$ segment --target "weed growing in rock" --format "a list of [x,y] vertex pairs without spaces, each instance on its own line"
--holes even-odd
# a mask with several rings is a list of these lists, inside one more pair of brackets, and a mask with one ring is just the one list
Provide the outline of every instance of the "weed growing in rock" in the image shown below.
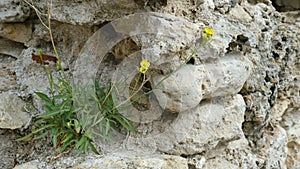
[[[44,93],[38,92],[34,93],[45,103],[44,106],[45,113],[38,115],[37,119],[34,123],[35,129],[32,130],[30,134],[18,139],[19,141],[31,139],[37,140],[47,136],[51,137],[54,148],[60,152],[68,152],[75,147],[79,153],[85,152],[86,154],[90,148],[94,153],[99,154],[99,153],[94,145],[94,137],[99,136],[105,139],[109,139],[109,135],[111,131],[121,126],[129,131],[135,132],[135,128],[126,117],[125,117],[118,111],[116,103],[116,95],[112,89],[114,85],[104,86],[100,86],[99,84],[95,79],[94,84],[90,85],[81,86],[77,84],[66,75],[63,68],[55,46],[51,30],[50,15],[50,7],[48,10],[48,27],[42,22],[48,30],[57,61],[57,70],[62,72],[62,77],[55,79],[51,71],[48,70],[46,66],[43,66],[48,75],[49,85],[48,92]],[[150,62],[143,62],[143,72],[145,73],[150,65]],[[39,54],[40,59],[43,63],[43,53],[40,49]],[[30,4],[38,14],[40,13],[34,6]]]
[[[95,80],[93,85],[80,86],[73,81],[69,82],[67,78],[58,78],[56,84],[51,72],[49,74],[49,81],[50,87],[48,88],[49,94],[38,92],[34,93],[41,98],[45,103],[44,108],[47,113],[40,114],[34,124],[37,128],[33,130],[30,134],[17,140],[25,140],[31,137],[35,140],[40,139],[46,136],[51,136],[54,148],[60,152],[64,152],[76,148],[79,154],[83,152],[87,153],[90,148],[94,153],[99,154],[93,143],[94,139],[94,136],[101,136],[102,138],[109,139],[109,132],[119,126],[123,127],[129,131],[135,131],[134,126],[130,123],[128,119],[121,114],[116,107],[116,95],[112,89],[113,85],[100,87],[99,83]],[[42,57],[42,52],[40,52],[40,56]]]
[[[37,119],[34,123],[35,129],[32,130],[30,134],[18,139],[19,141],[31,138],[34,140],[40,139],[46,136],[50,136],[55,149],[62,153],[68,152],[74,148],[77,149],[78,153],[86,153],[91,149],[94,153],[99,154],[94,143],[96,135],[109,140],[111,131],[118,129],[120,127],[124,128],[128,131],[135,132],[135,128],[132,124],[120,111],[126,104],[135,102],[143,96],[148,94],[154,90],[145,91],[140,92],[145,84],[150,80],[145,76],[150,66],[150,62],[145,59],[140,62],[140,66],[137,71],[140,73],[136,80],[129,98],[120,104],[116,104],[117,96],[115,88],[115,84],[112,83],[107,86],[100,86],[98,81],[95,79],[93,84],[89,84],[82,86],[74,82],[73,79],[66,75],[63,68],[55,46],[52,34],[50,20],[50,9],[48,9],[48,26],[46,26],[49,32],[51,41],[53,46],[57,61],[57,70],[62,72],[62,76],[55,79],[50,71],[44,65],[44,67],[48,74],[49,85],[48,92],[44,93],[40,92],[34,92],[45,103],[44,106],[45,113],[38,115]],[[206,43],[211,38],[214,33],[212,29],[206,28],[204,31],[202,45]],[[180,69],[184,65],[193,57],[195,52],[193,52],[173,73]],[[163,78],[153,89],[161,84],[164,80],[172,75],[172,72]],[[39,51],[40,60],[43,62],[43,55],[42,51]]]

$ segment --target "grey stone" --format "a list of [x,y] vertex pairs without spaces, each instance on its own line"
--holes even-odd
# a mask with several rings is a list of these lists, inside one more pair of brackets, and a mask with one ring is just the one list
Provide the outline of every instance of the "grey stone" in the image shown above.
[[[116,45],[120,41],[124,39],[128,36],[138,36],[142,47],[140,53],[154,65],[159,65],[166,62],[170,58],[162,58],[168,55],[178,52],[186,45],[191,45],[190,43],[198,37],[199,39],[199,33],[197,33],[198,25],[191,23],[184,19],[175,17],[167,14],[147,13],[137,13],[137,14],[128,16],[114,21],[104,26],[100,29],[92,36],[91,36],[82,49],[76,62],[74,73],[75,80],[87,83],[91,81],[95,76],[97,69],[93,68],[98,68],[106,53]],[[153,41],[148,39],[149,35]]]
[[100,158],[96,159],[88,160],[80,164],[73,168],[80,169],[85,169],[89,168],[102,169],[123,168],[142,169],[148,168],[155,169],[187,169],[188,167],[186,159],[177,156],[165,155],[156,154],[150,155],[135,154],[134,152],[130,153],[118,153],[106,155],[104,158]]
[[201,169],[222,169],[227,168],[234,169],[238,169],[241,168],[237,165],[235,165],[231,163],[225,159],[217,157],[216,158],[208,160],[205,164],[205,166]]
[[10,40],[2,38],[0,38],[0,53],[3,54],[11,56],[15,58],[18,58],[22,52],[24,48],[24,46],[20,43],[14,42]]
[[235,19],[237,19],[242,22],[250,22],[252,19],[252,17],[246,12],[242,6],[238,5],[236,5],[231,11],[230,9],[229,15],[230,15]]
[[1,42],[4,46],[3,47],[6,47],[6,45],[10,45],[11,44],[15,45],[15,49],[12,48],[1,48],[1,46],[0,47],[0,53],[4,53],[9,55],[0,54],[0,91],[3,92],[9,91],[12,90],[12,91],[17,89],[18,87],[16,79],[17,78],[15,74],[16,58],[10,56],[13,55],[17,55],[20,50],[19,48],[18,50],[18,44],[17,44],[13,42],[2,41],[2,39],[0,39],[0,45],[1,45]]
[[28,6],[24,4],[26,3],[25,2],[21,0],[2,0],[0,3],[0,23],[9,22],[22,22],[26,20],[29,16],[30,14],[30,10]]
[[6,24],[8,23],[3,23],[1,24],[0,25],[0,37],[3,37],[10,40],[22,43],[26,43],[27,42],[31,39],[32,31],[32,25],[28,23],[12,23]]
[[181,112],[189,109],[194,107],[199,104],[202,98],[208,98],[220,96],[224,96],[238,93],[249,76],[251,71],[251,63],[244,57],[240,55],[231,55],[221,58],[218,62],[214,64],[192,65],[187,65],[181,68],[169,77],[164,80],[165,76],[153,76],[153,83],[156,89],[154,91],[160,105],[164,109],[174,112]]
[[57,160],[52,164],[43,162],[37,160],[22,164],[15,167],[14,169],[33,168],[31,169],[54,168],[64,168],[68,165],[68,168],[81,169],[87,169],[91,168],[98,169],[121,169],[125,168],[132,169],[188,169],[188,165],[186,159],[178,156],[167,155],[155,154],[149,155],[141,154],[137,154],[134,152],[120,152],[116,153],[107,154],[104,156],[91,156],[84,160],[80,158],[74,158],[70,159],[66,158],[61,158]]
[[[197,106],[189,110],[180,113],[158,112],[144,112],[143,117],[151,117],[144,123],[137,126],[137,134],[129,133],[127,139],[116,140],[117,148],[110,151],[118,151],[124,149],[146,153],[163,152],[182,155],[191,161],[187,162],[190,168],[258,168],[287,168],[296,169],[300,168],[299,159],[299,108],[300,102],[299,59],[299,11],[280,13],[276,11],[269,0],[210,0],[186,1],[168,0],[165,6],[154,8],[149,7],[150,1],[144,0],[137,5],[134,0],[115,1],[111,2],[101,1],[77,1],[53,1],[51,14],[54,37],[59,53],[72,63],[77,57],[81,47],[92,32],[99,28],[103,21],[110,21],[117,18],[121,18],[122,22],[113,22],[106,27],[106,32],[97,33],[89,40],[79,56],[74,74],[79,73],[78,69],[82,70],[81,75],[76,77],[92,79],[97,72],[99,65],[105,55],[118,41],[128,36],[135,42],[140,49],[138,54],[152,61],[148,76],[152,73],[157,73],[167,74],[176,69],[190,54],[192,49],[196,48],[194,67],[208,65],[205,69],[215,73],[211,76],[219,76],[222,72],[212,68],[213,64],[224,70],[230,69],[229,73],[224,75],[228,81],[228,75],[242,69],[231,67],[241,61],[236,58],[226,67],[221,67],[219,61],[236,51],[242,53],[240,58],[246,58],[252,62],[252,71],[248,77],[242,77],[237,85],[219,79],[225,83],[224,87],[215,79],[218,86],[200,96],[207,99],[198,105],[199,98],[195,97],[195,102],[186,102],[186,107]],[[1,60],[4,70],[0,72],[4,76],[0,78],[1,90],[16,90],[13,83],[5,80],[10,72],[17,68],[16,77],[20,86],[19,95],[26,96],[30,95],[35,91],[47,91],[47,80],[42,68],[31,60],[31,50],[25,50],[21,57],[16,57],[20,50],[12,51],[7,45],[0,50],[5,54],[18,58],[16,66],[14,60],[9,59],[11,64]],[[28,21],[34,24],[33,40],[26,42],[26,46],[33,47],[41,46],[45,52],[52,50],[49,40],[48,32],[36,23],[35,16]],[[10,22],[21,21],[28,16],[25,10],[18,15],[14,12],[22,9],[10,4],[13,1],[0,1],[7,7],[1,9],[1,22]],[[38,168],[55,168],[74,167],[79,165],[75,158],[63,159],[54,164],[46,164],[45,159],[40,161]],[[213,38],[204,46],[198,49],[195,43],[201,36],[204,27],[212,27],[215,31]],[[120,17],[137,11],[140,6],[144,12],[153,11],[165,14],[152,14],[150,18],[126,16],[127,20]],[[278,0],[277,10],[295,10],[297,2]],[[108,155],[102,159],[123,165],[122,161],[132,162],[121,155]],[[39,1],[34,4],[43,13],[47,13],[47,3]],[[128,68],[118,69],[135,71],[139,60],[134,64],[126,64]],[[215,97],[230,92],[235,93],[239,92],[243,97],[229,94],[229,96]],[[87,160],[87,164],[83,161],[82,166],[93,166],[93,160]],[[6,38],[23,42],[29,38],[19,40],[14,36]],[[224,99],[235,101],[238,103],[224,104]],[[89,27],[79,27],[75,25],[94,25],[93,30]],[[132,57],[126,54],[122,57],[115,57],[125,61],[127,57]],[[150,155],[144,155],[142,160],[153,159]],[[105,62],[103,70],[112,65]],[[55,70],[55,65],[47,65],[51,70]],[[133,158],[139,162],[129,164],[140,164],[141,159]],[[12,158],[5,161],[13,165]],[[166,16],[167,13],[181,18]],[[217,131],[229,133],[225,136]],[[38,102],[33,94],[34,104]],[[223,127],[218,129],[217,121]],[[113,55],[123,55],[113,51]],[[8,12],[3,12],[2,9],[9,9]],[[12,35],[21,36],[21,32]],[[243,109],[245,101],[247,111]],[[20,3],[24,5],[23,1],[14,0]],[[243,86],[244,78],[248,79]],[[242,113],[236,113],[239,108]],[[7,154],[2,157],[10,158]]]
[[300,9],[300,2],[297,0],[274,0],[273,2],[273,6],[275,6],[279,11],[283,11],[298,10]]
[[30,120],[30,116],[26,111],[25,109],[26,103],[15,95],[7,93],[0,93],[0,128],[4,128],[11,129],[21,128],[23,126]]
[[[173,130],[172,132],[177,133],[175,138],[178,138],[177,142],[175,143],[173,148],[168,151],[169,153],[178,154],[183,154],[188,155],[197,154],[212,149],[217,146],[218,143],[222,142],[226,142],[239,139],[243,136],[242,126],[245,108],[243,99],[240,95],[231,96],[222,98],[217,98],[200,104],[197,108],[193,110],[191,114],[192,118],[186,118],[187,121],[181,123],[190,123],[192,127],[188,130],[185,131],[180,122],[176,123],[175,120]],[[179,140],[178,134],[179,135],[184,133],[185,136]],[[164,149],[163,145],[162,143],[160,149]],[[190,121],[190,119],[194,119],[194,121]]]
[[[165,152],[177,155],[181,154],[190,155],[197,154],[212,149],[220,142],[239,139],[243,134],[241,127],[242,125],[245,108],[244,101],[240,95],[234,95],[221,98],[217,98],[210,100],[204,102],[189,111],[181,112],[173,121],[166,123],[154,123],[153,128],[154,132],[150,132],[142,137],[137,137],[133,135],[128,138],[125,143],[127,149],[140,152],[146,151],[147,152],[154,152],[158,150],[162,152]],[[151,146],[144,146],[149,145]]]
[[39,169],[38,164],[39,166],[40,162],[36,160],[37,161],[32,161],[19,165],[16,166],[12,169]]
[[299,137],[300,131],[300,110],[290,110],[286,109],[285,113],[282,117],[281,125],[284,127],[287,132],[288,141],[287,146],[288,151],[287,152],[287,157],[286,162],[287,168],[299,168],[300,166],[300,161],[299,163],[300,157],[300,135]]
[[[138,11],[138,5],[132,0],[108,1],[99,0],[95,1],[52,1],[51,8],[51,18],[61,22],[74,24],[78,25],[82,25],[86,24],[91,25],[98,24],[106,21],[110,21],[132,13]],[[34,5],[46,13],[48,7],[48,3],[41,1],[33,4]]]

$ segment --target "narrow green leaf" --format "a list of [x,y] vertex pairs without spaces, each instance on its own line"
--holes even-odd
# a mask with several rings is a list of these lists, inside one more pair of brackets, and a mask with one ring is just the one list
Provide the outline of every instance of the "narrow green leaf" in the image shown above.
[[48,96],[43,93],[39,92],[35,92],[36,96],[37,95],[43,100],[48,103],[51,103],[52,101]]
[[22,141],[26,140],[34,135],[32,134],[34,133],[31,133],[29,134],[17,139],[17,141]]
[[54,98],[55,100],[68,98],[70,96],[62,95],[64,94],[61,94],[53,96],[53,100]]
[[71,133],[69,133],[66,138],[62,141],[63,143],[67,142],[71,139],[72,139],[74,135]]
[[63,144],[63,145],[60,149],[59,151],[62,152],[64,152],[66,148],[70,147],[71,149],[73,147],[72,144],[74,141],[76,144],[76,140],[72,139],[74,140],[71,140]]
[[52,137],[52,143],[55,149],[57,146],[57,139],[59,135],[57,128],[56,131],[53,132]]
[[86,155],[88,152],[89,143],[88,139],[85,143],[84,141],[84,151]]
[[97,150],[92,142],[89,142],[89,144],[91,148],[91,149],[95,154],[100,155],[100,154]]
[[87,142],[87,138],[83,136],[82,136],[78,142],[76,144],[76,149],[80,149],[78,148],[83,145],[86,140]]
[[116,94],[115,90],[112,90],[111,93],[112,102],[113,106],[112,104],[113,108],[115,108],[117,104],[116,103],[117,98],[116,100]]
[[42,118],[37,120],[34,122],[35,125],[47,122],[45,120],[45,119]]
[[125,128],[130,131],[135,131],[135,128],[126,118],[120,117],[116,115],[114,115],[114,118]]
[[49,117],[58,115],[68,111],[70,109],[64,108],[66,109],[62,109],[48,112],[39,116],[42,118],[48,118]]
[[45,109],[48,111],[53,111],[55,109],[52,109],[56,107],[51,103],[50,104],[46,103],[45,105]]
[[37,140],[42,138],[46,136],[48,133],[47,131],[42,134],[35,137],[34,138],[33,140]]
[[108,119],[106,119],[106,126],[105,135],[108,135],[110,128],[110,120]]
[[41,127],[37,129],[32,131],[33,134],[38,133],[38,132],[48,128],[53,127],[56,125],[54,124],[48,124],[46,125]]

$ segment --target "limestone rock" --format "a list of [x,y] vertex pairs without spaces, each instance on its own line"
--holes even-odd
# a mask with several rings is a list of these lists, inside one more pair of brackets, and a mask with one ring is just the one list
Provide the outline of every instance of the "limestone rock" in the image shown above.
[[250,22],[252,19],[252,17],[246,12],[242,6],[238,5],[237,5],[229,12],[229,16],[230,15],[235,19],[237,19],[242,22]]
[[154,155],[156,154],[146,156],[144,155],[138,154],[134,155],[129,153],[122,154],[121,153],[117,154],[114,154],[108,155],[103,158],[100,158],[91,160],[87,160],[84,162],[73,168],[79,169],[83,169],[92,168],[98,169],[107,168],[107,169],[114,168],[135,168],[142,169],[146,168],[165,169],[187,169],[188,167],[187,162],[184,158],[176,156],[164,155]]
[[195,107],[199,104],[202,99],[202,89],[201,87],[203,83],[205,74],[203,69],[190,65],[188,65],[183,67],[168,78],[164,79],[165,76],[154,77],[153,81],[154,85],[158,87],[158,89],[154,90],[154,94],[155,94],[161,107],[165,110],[173,112],[181,112]]
[[24,4],[26,3],[25,2],[21,0],[2,0],[0,3],[0,23],[9,22],[22,22],[26,20],[29,16],[30,14],[30,10],[28,6]]
[[[0,54],[0,88],[0,92],[4,92],[12,90],[16,90],[18,87],[16,80],[17,80],[16,77],[17,79],[15,72],[16,59],[15,58],[8,55],[6,55]],[[0,53],[2,52],[5,53],[13,55],[17,53],[18,53],[17,44],[14,52],[12,49],[12,51],[8,50],[8,52],[6,49],[2,50],[0,46]],[[2,43],[0,38],[0,44]],[[14,43],[8,43],[11,44],[16,44]],[[4,47],[6,46],[5,44]]]
[[[51,7],[51,18],[61,22],[74,24],[78,25],[82,25],[86,24],[90,25],[97,24],[107,21],[111,21],[112,20],[117,19],[125,15],[130,14],[138,10],[138,5],[132,0],[108,1],[99,0],[101,1],[52,1]],[[35,6],[41,9],[46,13],[48,7],[48,3],[40,2],[33,3]]]
[[7,24],[3,23],[4,24],[0,24],[0,37],[5,37],[3,38],[9,39],[13,41],[24,43],[25,43],[31,39],[32,32],[32,28],[31,24],[25,23],[26,24],[20,23],[11,23]]
[[14,169],[33,168],[31,169],[52,168],[60,168],[63,166],[68,166],[68,168],[81,169],[87,169],[91,168],[98,169],[113,169],[118,168],[143,169],[147,168],[156,169],[188,169],[187,161],[183,158],[178,156],[167,155],[155,154],[150,155],[136,154],[133,152],[120,152],[118,153],[106,154],[105,156],[95,157],[91,156],[87,159],[83,160],[79,158],[67,159],[63,158],[56,160],[53,164],[42,162],[37,161],[39,160],[29,162],[15,167]]
[[239,166],[237,165],[235,165],[231,163],[225,159],[217,157],[216,158],[208,160],[203,168],[204,169],[222,169],[226,168],[235,169],[239,169]]
[[287,147],[288,148],[286,166],[287,164],[287,168],[299,168],[300,166],[300,161],[299,163],[300,157],[300,109],[292,111],[287,111],[283,117],[282,118],[281,125],[286,129],[287,133],[288,140]]
[[[200,36],[198,28],[198,25],[192,23],[184,19],[167,14],[147,13],[139,13],[127,16],[114,21],[104,26],[100,29],[92,36],[91,36],[82,49],[78,59],[77,59],[74,72],[74,79],[85,83],[90,82],[95,76],[97,69],[93,68],[98,68],[105,55],[120,41],[126,39],[128,36],[133,37],[137,36],[142,49],[138,52],[155,65],[159,65],[168,61],[172,58],[176,58],[174,55],[180,51],[187,45],[191,45],[191,42]],[[178,64],[178,58],[177,60],[177,66]]]
[[0,38],[0,53],[3,54],[11,56],[15,58],[18,58],[19,57],[21,53],[24,48],[24,47],[21,43],[13,42],[13,41],[2,38]]
[[30,116],[25,110],[26,103],[15,95],[14,95],[7,93],[0,93],[0,128],[4,128],[13,129],[20,128],[26,124],[30,119]]
[[39,167],[38,167],[40,163],[41,162],[35,161],[31,161],[20,165],[18,165],[12,169],[39,169]]
[[[260,156],[256,156],[256,154],[252,152],[251,151],[248,140],[244,137],[242,136],[240,139],[228,142],[224,144],[225,143],[220,143],[217,147],[207,152],[205,155],[206,160],[203,167],[207,169],[212,168],[210,167],[215,166],[217,168],[222,168],[226,166],[232,166],[234,168],[245,168],[257,169],[262,168],[264,164],[264,160]],[[191,165],[197,165],[197,163],[193,162],[188,163]],[[197,161],[196,155],[192,160]],[[222,164],[226,165],[222,167]]]
[[[187,121],[184,123],[191,123],[192,128],[184,132],[183,129],[179,129],[179,127],[183,128],[183,125],[179,122],[174,124],[172,133],[173,132],[177,134],[174,138],[180,138],[179,135],[184,133],[186,135],[181,140],[177,140],[178,142],[174,144],[174,147],[167,152],[177,154],[183,154],[188,155],[197,154],[203,151],[207,151],[216,147],[218,143],[222,142],[226,142],[239,139],[243,136],[242,125],[244,118],[244,114],[245,108],[243,98],[239,95],[226,97],[213,99],[213,100],[202,103],[196,108],[193,111],[189,116],[194,116],[190,118],[186,118],[187,120],[194,119],[194,121]],[[161,143],[161,148],[164,149]]]
[[273,3],[273,7],[274,5],[276,9],[280,11],[286,11],[295,10],[299,10],[300,8],[300,2],[297,0],[274,0]]
[[159,89],[153,90],[162,108],[174,112],[181,112],[189,109],[194,107],[199,104],[202,98],[209,98],[219,96],[224,96],[238,93],[249,76],[251,71],[251,63],[247,59],[242,56],[238,55],[230,55],[220,59],[220,61],[214,64],[194,65],[187,65],[183,67],[166,79],[163,78],[166,76],[157,76],[153,78],[153,84]]

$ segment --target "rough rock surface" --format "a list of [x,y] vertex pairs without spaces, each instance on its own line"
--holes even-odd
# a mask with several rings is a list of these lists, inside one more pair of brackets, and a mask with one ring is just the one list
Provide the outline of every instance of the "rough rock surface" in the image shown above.
[[26,111],[25,109],[26,103],[15,95],[7,93],[1,93],[0,96],[1,100],[0,101],[0,128],[14,129],[19,128],[20,128],[26,124],[30,120],[30,116]]
[[[146,76],[151,78],[150,87],[154,88],[158,80],[175,70],[195,51],[190,61],[161,84],[161,88],[142,101],[144,109],[135,106],[127,111],[137,128],[137,133],[120,134],[111,144],[97,139],[97,147],[101,148],[104,156],[74,156],[73,152],[53,161],[56,156],[42,145],[50,145],[47,139],[37,142],[32,141],[23,143],[13,141],[17,136],[26,134],[22,128],[31,117],[22,109],[29,104],[30,113],[37,111],[43,112],[43,105],[33,92],[38,91],[46,91],[48,86],[47,79],[42,67],[30,57],[40,49],[46,54],[54,56],[48,31],[41,23],[34,9],[23,0],[1,0],[0,5],[0,85],[1,119],[6,119],[5,123],[0,119],[1,128],[11,129],[0,129],[0,151],[5,159],[0,159],[1,168],[34,168],[80,168],[99,167],[103,164],[107,164],[106,168],[122,167],[127,168],[225,168],[281,168],[296,169],[300,167],[299,117],[300,101],[300,53],[299,42],[300,36],[299,1],[291,0],[185,0],[127,0],[115,1],[95,0],[51,1],[51,16],[53,37],[66,72],[75,76],[79,80],[90,80],[95,76],[105,82],[122,78],[127,79],[126,84],[131,84],[135,76],[131,72],[138,74],[136,70],[141,59],[146,58],[152,63]],[[33,5],[38,10],[42,20],[46,23],[47,1],[36,0]],[[215,33],[210,41],[203,46],[201,36],[205,27],[213,28]],[[59,76],[55,62],[45,66],[53,72],[55,78]],[[122,88],[119,101],[128,96],[129,89]],[[136,157],[132,152],[144,153]],[[13,133],[15,137],[5,137]]]
[[2,23],[4,24],[0,24],[0,36],[7,39],[11,39],[10,40],[22,43],[25,43],[31,39],[32,32],[32,28],[30,23],[21,24],[19,23],[8,24]]
[[[138,11],[138,4],[136,4],[134,0],[107,1],[99,0],[89,1],[91,0],[77,0],[75,1],[52,1],[51,8],[51,18],[61,22],[82,25],[86,24],[90,25],[101,24],[102,22],[114,20],[119,18],[127,14],[130,14]],[[33,4],[43,11],[47,11],[48,3],[44,1],[38,1]]]
[[[155,154],[149,155],[137,154],[133,152],[119,152],[121,153],[106,154],[108,155],[97,157],[91,157],[85,161],[72,159],[65,159],[64,167],[70,167],[76,169],[89,169],[87,168],[101,169],[105,168],[109,169],[116,168],[121,169],[125,168],[134,169],[163,169],[188,169],[187,159],[178,156],[166,155]],[[41,169],[45,167],[48,168],[55,168],[63,166],[57,162],[48,166],[46,163],[35,160],[37,161],[32,161],[16,167],[13,169]]]
[[30,13],[30,9],[29,7],[24,1],[20,0],[4,0],[0,2],[0,23],[9,22],[22,22],[26,20],[29,17]]
[[159,84],[157,88],[154,92],[160,104],[160,106],[166,110],[173,112],[179,112],[187,110],[192,108],[198,105],[203,98],[205,99],[219,96],[223,96],[235,94],[241,90],[242,86],[247,79],[251,71],[251,63],[244,57],[240,55],[235,54],[231,54],[222,58],[217,62],[213,64],[204,64],[196,66],[192,65],[188,65],[184,66],[173,74],[167,79],[163,80],[165,76],[162,75],[154,78],[153,82],[154,86]]
[[296,0],[273,0],[272,3],[274,4],[275,8],[279,10],[280,11],[296,10],[299,10],[300,8],[300,2]]

